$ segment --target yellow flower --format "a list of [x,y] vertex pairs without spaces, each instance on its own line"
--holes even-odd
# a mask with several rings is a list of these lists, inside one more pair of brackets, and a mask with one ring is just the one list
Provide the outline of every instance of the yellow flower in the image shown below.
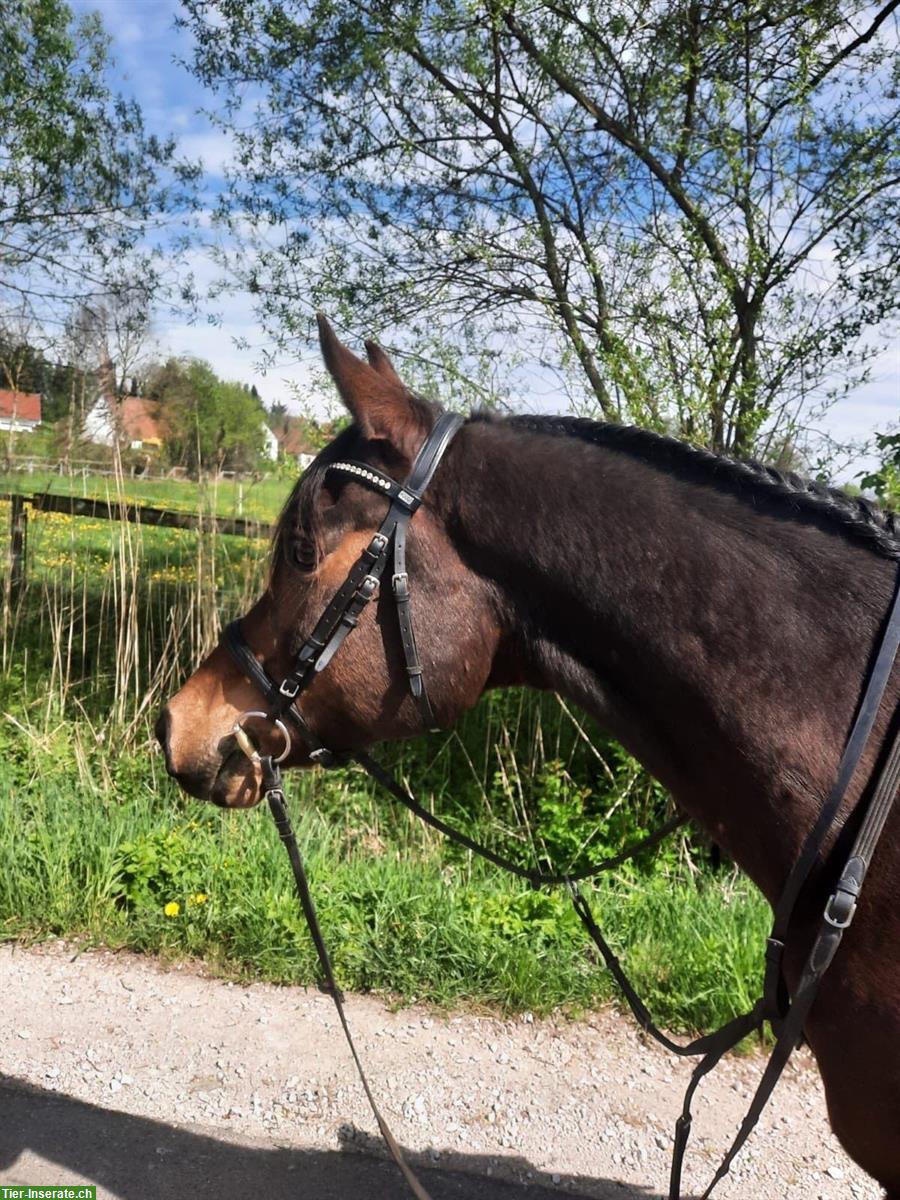
[[189,903],[200,905],[204,904],[208,899],[208,894],[201,892],[197,892],[189,896]]
[[164,907],[164,913],[166,917],[174,918],[180,914],[180,903],[173,901],[169,901]]

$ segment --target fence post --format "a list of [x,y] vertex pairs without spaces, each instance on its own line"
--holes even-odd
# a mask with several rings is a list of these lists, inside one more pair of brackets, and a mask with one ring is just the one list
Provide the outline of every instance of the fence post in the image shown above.
[[27,515],[24,496],[14,494],[11,498],[10,527],[9,569],[10,600],[14,603],[25,581],[26,571]]

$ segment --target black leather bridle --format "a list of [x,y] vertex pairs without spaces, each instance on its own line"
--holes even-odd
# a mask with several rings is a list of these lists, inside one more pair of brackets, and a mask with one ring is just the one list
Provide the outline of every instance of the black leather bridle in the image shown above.
[[[337,752],[327,747],[310,728],[295,704],[303,691],[330,662],[375,594],[393,552],[392,586],[409,684],[425,729],[435,730],[435,718],[427,693],[413,629],[405,551],[408,525],[462,420],[453,414],[441,415],[402,484],[367,464],[351,461],[328,464],[326,469],[341,472],[390,499],[388,514],[315,625],[280,684],[274,681],[247,645],[237,620],[224,629],[223,644],[239,667],[265,697],[268,711],[242,714],[232,730],[242,751],[261,765],[264,794],[290,858],[299,895],[327,988],[332,996],[358,1072],[385,1142],[417,1200],[432,1200],[408,1164],[378,1108],[355,1048],[285,805],[278,764],[290,753],[289,721],[306,744],[311,760],[326,767],[354,760],[414,814],[452,840],[534,885],[562,885],[568,888],[576,911],[642,1028],[675,1055],[700,1057],[689,1083],[675,1132],[669,1198],[680,1200],[682,1164],[691,1125],[691,1103],[698,1084],[730,1048],[770,1021],[777,1040],[746,1116],[728,1152],[703,1196],[708,1197],[752,1131],[789,1057],[799,1040],[820,984],[855,913],[864,879],[900,786],[900,728],[895,728],[888,753],[863,808],[858,832],[821,917],[794,991],[789,997],[781,974],[785,945],[798,897],[816,865],[861,761],[881,707],[900,644],[900,579],[834,784],[804,842],[775,909],[774,927],[767,942],[764,993],[752,1008],[714,1032],[682,1046],[657,1029],[598,926],[578,882],[616,867],[655,845],[686,820],[677,816],[640,842],[587,871],[566,876],[522,868],[469,838],[421,806],[394,777],[363,751]],[[267,717],[282,733],[285,747],[279,756],[260,755],[242,725],[247,716]]]
[[[338,765],[348,757],[325,746],[305,721],[297,706],[298,697],[328,665],[356,624],[362,611],[377,593],[388,563],[392,559],[391,582],[409,685],[425,730],[436,731],[436,720],[428,696],[413,626],[406,558],[407,529],[445,452],[463,421],[457,414],[442,413],[423,444],[403,484],[370,465],[349,459],[327,464],[326,470],[342,474],[385,496],[391,502],[387,515],[298,651],[287,675],[277,684],[265,670],[244,639],[239,619],[226,627],[222,642],[244,674],[255,683],[267,702],[267,718],[278,725],[286,744],[277,762],[287,757],[290,739],[283,719],[289,719],[307,746],[311,760],[321,766]],[[241,739],[243,719],[253,714],[242,714],[233,730],[243,749],[247,749],[246,735]]]

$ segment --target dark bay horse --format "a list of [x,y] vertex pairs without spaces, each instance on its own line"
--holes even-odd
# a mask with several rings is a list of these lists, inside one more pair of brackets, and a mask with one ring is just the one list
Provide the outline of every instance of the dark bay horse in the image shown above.
[[[457,434],[410,525],[408,559],[419,648],[437,721],[447,727],[489,687],[519,685],[553,689],[587,709],[665,784],[677,801],[736,860],[773,903],[834,777],[892,597],[900,551],[900,520],[857,499],[749,464],[736,463],[644,431],[565,418],[517,417],[502,420],[474,417]],[[283,677],[298,646],[385,516],[385,498],[326,467],[341,458],[363,461],[402,480],[435,420],[435,409],[406,390],[382,351],[367,343],[368,363],[352,355],[321,322],[324,358],[353,419],[297,484],[278,523],[269,588],[243,620],[244,637],[275,680]],[[812,1010],[805,1030],[823,1076],[832,1126],[851,1157],[900,1200],[900,822],[895,811],[877,851],[860,905]],[[353,636],[302,697],[301,714],[320,739],[337,750],[421,733],[421,716],[410,695],[393,606],[386,596],[367,607]],[[171,700],[157,725],[170,772],[190,794],[228,806],[249,806],[260,799],[260,769],[240,752],[230,731],[238,714],[260,706],[258,692],[219,646]],[[857,804],[876,770],[900,700],[900,672],[895,671],[867,753],[792,922],[784,969],[792,987],[834,879],[834,845],[848,843],[858,822]],[[287,765],[308,766],[306,751],[297,746]]]

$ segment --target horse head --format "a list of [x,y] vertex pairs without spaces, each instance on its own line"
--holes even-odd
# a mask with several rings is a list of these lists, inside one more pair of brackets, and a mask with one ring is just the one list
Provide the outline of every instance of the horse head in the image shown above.
[[[353,420],[318,456],[291,492],[276,528],[267,588],[240,623],[241,637],[265,671],[274,681],[285,678],[299,649],[383,523],[390,501],[363,478],[334,467],[349,462],[395,480],[405,480],[440,416],[440,409],[410,393],[382,350],[368,342],[365,362],[341,344],[323,317],[319,320],[324,361]],[[436,724],[447,727],[479,698],[490,676],[501,633],[493,589],[468,567],[453,542],[453,519],[459,500],[459,473],[466,442],[461,436],[450,445],[421,503],[408,521],[407,562],[419,655]],[[411,693],[390,579],[386,573],[347,642],[295,701],[303,722],[331,751],[348,752],[385,739],[408,737],[423,731],[422,714]],[[262,798],[260,764],[242,751],[234,725],[243,714],[265,708],[258,688],[220,643],[164,708],[156,726],[169,772],[191,794],[227,807],[247,807]],[[282,754],[284,731],[258,715],[242,725],[261,753]],[[295,737],[284,766],[310,766],[309,747]]]

